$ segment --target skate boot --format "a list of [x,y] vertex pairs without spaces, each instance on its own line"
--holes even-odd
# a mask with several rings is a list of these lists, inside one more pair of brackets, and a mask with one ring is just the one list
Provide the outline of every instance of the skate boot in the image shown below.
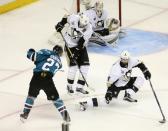
[[23,123],[27,120],[28,116],[28,113],[23,113],[21,114],[20,115],[20,119]]
[[72,86],[67,85],[67,89],[68,93],[72,94],[73,92],[74,94],[74,89],[73,91]]
[[130,102],[137,102],[137,100],[130,97],[132,96],[128,93],[126,91],[123,99],[124,100]]
[[82,88],[76,88],[76,92],[78,92],[84,94],[88,94],[90,93]]
[[66,122],[70,122],[71,120],[69,114],[67,110],[65,110],[62,115],[63,116],[63,120]]
[[79,102],[80,108],[81,111],[85,111],[87,107],[87,101],[83,101],[85,102]]

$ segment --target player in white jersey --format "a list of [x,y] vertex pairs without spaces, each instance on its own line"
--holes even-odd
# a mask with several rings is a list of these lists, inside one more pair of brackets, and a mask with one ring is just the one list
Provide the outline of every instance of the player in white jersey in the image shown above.
[[[151,74],[147,68],[142,61],[139,60],[134,58],[130,57],[130,55],[128,51],[123,51],[121,54],[120,58],[117,62],[112,65],[110,73],[108,77],[107,84],[108,89],[107,90],[106,95],[105,97],[108,102],[112,100],[112,97],[117,97],[121,89],[125,89],[130,88],[135,92],[137,92],[138,91],[140,87],[142,87],[144,82],[144,78],[140,76],[131,76],[132,69],[137,67],[141,70],[144,75],[146,79],[147,80],[151,78]],[[125,93],[124,100],[126,100],[130,102],[134,102],[138,101],[132,98],[131,97],[131,92],[126,90]]]
[[[120,24],[119,20],[118,20],[114,18],[109,18],[107,11],[104,9],[104,5],[102,1],[100,1],[100,0],[95,3],[93,7],[92,7],[89,5],[91,0],[87,1],[89,0],[84,0],[83,3],[85,5],[86,11],[84,11],[84,14],[88,16],[91,24],[92,24],[92,25],[94,32],[95,32],[104,40],[111,43],[117,40],[118,38],[119,33],[120,29],[119,22]],[[97,37],[95,36],[94,35],[92,40],[91,38],[91,41],[98,40]],[[94,38],[95,37],[96,37],[96,39]]]
[[[121,90],[125,90],[125,94],[123,100],[125,100],[131,102],[137,102],[137,100],[132,98],[131,97],[130,90],[136,92],[138,91],[140,87],[142,87],[144,82],[144,78],[140,76],[133,76],[131,75],[132,69],[137,67],[141,70],[144,75],[145,79],[147,80],[151,78],[151,74],[148,69],[143,62],[137,59],[130,57],[130,55],[128,51],[123,51],[120,56],[120,59],[113,64],[111,68],[110,72],[108,76],[107,83],[107,88],[108,88],[106,93],[105,96],[106,103],[109,104],[112,99],[113,98],[117,98],[119,93]],[[95,99],[92,99],[93,103],[93,106],[97,106],[98,105],[97,98],[93,98]],[[81,102],[81,104],[85,104],[87,102]]]
[[65,40],[66,42],[65,47],[66,53],[68,57],[68,62],[69,68],[67,80],[68,83],[67,86],[68,93],[74,93],[73,87],[75,78],[77,73],[78,69],[80,70],[79,77],[78,76],[76,91],[84,94],[88,94],[89,92],[83,89],[84,86],[86,82],[86,79],[90,63],[89,64],[89,59],[87,51],[87,45],[90,38],[93,33],[92,27],[90,23],[89,22],[89,18],[85,15],[82,13],[78,14],[73,14],[63,18],[55,27],[57,31],[57,32],[61,32],[61,31],[64,27],[64,26],[67,22],[69,25],[69,27],[67,31],[64,35]]

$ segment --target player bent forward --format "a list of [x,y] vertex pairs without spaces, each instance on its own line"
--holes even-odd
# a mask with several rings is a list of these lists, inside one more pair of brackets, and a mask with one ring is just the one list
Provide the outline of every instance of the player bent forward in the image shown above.
[[21,121],[23,122],[27,119],[30,112],[34,104],[35,99],[36,99],[39,94],[40,90],[42,90],[46,93],[47,97],[47,99],[52,101],[54,105],[58,110],[61,114],[63,118],[66,122],[69,122],[70,120],[69,114],[67,111],[65,106],[63,102],[60,98],[54,83],[52,78],[55,74],[62,66],[60,56],[62,56],[63,50],[61,46],[57,45],[52,49],[54,50],[42,49],[37,52],[33,49],[29,49],[27,53],[27,58],[33,61],[36,67],[34,68],[33,72],[33,76],[30,82],[29,88],[28,95],[26,99],[24,107],[23,112],[24,113],[20,114]]
[[[131,93],[136,92],[134,93],[138,92],[139,88],[143,86],[144,80],[144,78],[140,76],[136,76],[132,77],[131,75],[132,69],[137,67],[141,70],[144,75],[145,79],[147,80],[151,78],[151,74],[148,69],[143,62],[137,59],[130,57],[130,55],[128,51],[123,51],[120,56],[120,59],[113,64],[111,68],[110,72],[108,76],[107,83],[107,91],[105,95],[105,100],[108,105],[112,99],[113,98],[117,98],[119,93],[121,90],[125,90],[125,94],[123,100],[125,100],[129,102],[137,102],[137,100],[132,98],[131,95]],[[92,98],[93,107],[94,106],[98,106],[98,103],[97,98]],[[85,106],[87,102],[80,102],[81,105],[85,110]]]
[[77,72],[80,71],[77,82],[76,92],[84,94],[88,94],[89,92],[86,90],[84,88],[86,82],[85,80],[87,76],[90,64],[87,49],[88,42],[93,32],[91,24],[89,22],[89,18],[85,15],[82,13],[78,14],[73,14],[63,18],[62,19],[55,27],[57,31],[61,33],[62,29],[63,29],[65,24],[69,24],[68,29],[64,35],[65,41],[66,41],[65,46],[65,47],[67,58],[69,68],[68,72],[67,81],[67,89],[68,93],[73,94],[74,92],[73,88],[75,81],[75,77],[77,77]]

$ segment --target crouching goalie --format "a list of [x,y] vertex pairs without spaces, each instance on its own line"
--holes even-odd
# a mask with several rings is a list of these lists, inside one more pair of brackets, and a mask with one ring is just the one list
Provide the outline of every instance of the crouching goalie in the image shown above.
[[[120,22],[119,20],[114,18],[110,18],[108,15],[108,13],[104,8],[104,6],[103,1],[97,0],[93,6],[91,6],[91,0],[83,0],[82,3],[84,6],[85,4],[85,9],[84,14],[88,16],[91,24],[92,24],[93,29],[96,34],[97,35],[93,35],[93,36],[90,40],[91,42],[96,43],[103,43],[105,41],[112,44],[113,45],[115,45],[119,37],[120,33]],[[99,44],[103,46],[105,44]]]

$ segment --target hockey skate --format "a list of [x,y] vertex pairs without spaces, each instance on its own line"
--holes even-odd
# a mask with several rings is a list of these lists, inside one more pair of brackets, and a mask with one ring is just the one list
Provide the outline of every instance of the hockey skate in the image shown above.
[[130,97],[132,96],[128,93],[126,91],[123,99],[124,100],[130,102],[137,102],[137,100]]
[[76,88],[76,92],[78,92],[84,94],[88,94],[90,93],[82,88]]
[[85,102],[79,102],[80,108],[80,110],[85,111],[87,107],[87,101],[83,101]]
[[70,94],[74,93],[74,89],[73,91],[72,86],[68,86],[67,84],[67,90],[69,94]]
[[28,113],[23,113],[21,114],[20,115],[20,120],[24,123],[25,123],[28,117]]
[[70,122],[71,120],[68,112],[67,111],[66,109],[65,112],[64,110],[62,117],[63,115],[63,120],[66,122]]

